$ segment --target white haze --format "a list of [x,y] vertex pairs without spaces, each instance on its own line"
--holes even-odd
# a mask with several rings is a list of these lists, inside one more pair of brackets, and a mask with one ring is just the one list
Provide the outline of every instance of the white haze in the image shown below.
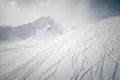
[[[0,25],[8,25],[17,26],[23,24],[28,23],[40,18],[40,17],[45,16],[50,16],[54,18],[56,20],[61,24],[66,27],[77,27],[79,25],[86,24],[97,20],[98,18],[98,17],[95,10],[91,7],[92,3],[91,4],[90,0],[58,0],[0,0]],[[108,14],[109,10],[107,7],[102,10],[102,11]]]

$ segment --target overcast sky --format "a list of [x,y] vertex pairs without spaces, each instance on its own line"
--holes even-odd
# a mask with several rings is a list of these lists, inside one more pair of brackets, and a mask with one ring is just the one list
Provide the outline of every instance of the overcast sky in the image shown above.
[[38,19],[43,16],[50,16],[54,18],[56,20],[61,24],[68,27],[69,26],[76,26],[84,24],[88,24],[88,23],[96,21],[102,19],[117,15],[119,15],[120,13],[120,0],[0,0],[0,25],[12,25],[14,26],[24,24],[35,20]]

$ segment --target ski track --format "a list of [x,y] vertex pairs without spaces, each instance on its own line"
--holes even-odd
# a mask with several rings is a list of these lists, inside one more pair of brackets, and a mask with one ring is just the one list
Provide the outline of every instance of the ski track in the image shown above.
[[[78,31],[80,30],[76,30],[66,37],[65,37],[56,43],[45,49],[44,50],[36,51],[36,54],[26,60],[20,60],[26,58],[26,56],[30,55],[30,53],[35,53],[33,52],[35,48],[36,47],[28,47],[24,49],[17,49],[15,48],[3,50],[0,53],[0,57],[6,55],[4,54],[9,54],[6,56],[9,56],[14,53],[18,53],[8,61],[7,60],[4,64],[0,65],[0,80],[120,80],[120,27],[117,22],[118,21],[119,23],[120,19],[116,19],[116,21],[107,25],[107,21],[104,25],[105,26],[96,25],[94,25],[99,27],[93,27],[85,31],[81,32]],[[19,63],[19,65],[16,64]]]

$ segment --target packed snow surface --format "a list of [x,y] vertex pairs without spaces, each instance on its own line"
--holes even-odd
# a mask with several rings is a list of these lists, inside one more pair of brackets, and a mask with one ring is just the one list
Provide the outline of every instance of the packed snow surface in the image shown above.
[[20,43],[15,43],[11,45],[1,46],[0,47],[0,80],[120,80],[120,18],[119,16],[108,19],[89,25],[88,26],[87,24],[88,28],[83,30],[79,29],[77,29],[72,32],[63,36],[58,39],[49,42],[49,46],[46,42],[46,44],[39,42],[39,38],[38,40],[32,40],[32,38],[29,39],[31,40],[24,41]]

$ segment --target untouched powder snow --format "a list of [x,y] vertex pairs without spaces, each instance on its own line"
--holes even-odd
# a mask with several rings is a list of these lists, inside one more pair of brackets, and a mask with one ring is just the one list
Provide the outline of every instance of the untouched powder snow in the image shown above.
[[0,80],[120,80],[120,18],[119,16],[108,19],[99,22],[88,26],[89,28],[82,31],[81,29],[74,30],[73,32],[64,36],[53,44],[48,46],[48,47],[41,50],[41,48],[38,43],[37,45],[33,43],[31,47],[19,48],[20,47],[15,48],[15,47],[8,49],[10,48],[3,48],[5,49],[0,51]]

